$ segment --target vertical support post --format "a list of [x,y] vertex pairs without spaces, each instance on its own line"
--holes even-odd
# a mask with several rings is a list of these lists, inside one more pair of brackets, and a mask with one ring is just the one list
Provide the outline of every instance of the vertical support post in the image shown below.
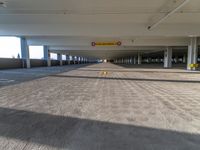
[[83,57],[80,57],[80,63],[83,64]]
[[184,65],[186,62],[186,55],[184,53],[183,60]]
[[147,59],[147,63],[150,64],[152,60],[149,56]]
[[61,67],[63,65],[62,60],[62,54],[57,53],[57,60],[59,60],[59,63]]
[[133,64],[133,59],[134,58],[130,57],[130,64]]
[[135,55],[134,57],[133,64],[136,65],[137,61],[137,59]]
[[178,56],[175,56],[175,62],[177,65],[179,61]]
[[77,61],[79,65],[80,63],[80,57],[77,57]]
[[72,56],[73,65],[74,64],[76,64],[75,56]]
[[29,51],[29,47],[27,43],[27,41],[25,37],[21,37],[20,39],[21,45],[21,51],[23,64],[23,68],[31,68],[30,59]]
[[167,47],[167,48],[164,52],[164,68],[171,68],[172,66],[172,48],[171,47]]
[[69,55],[65,55],[66,57],[66,62],[68,66],[69,64]]
[[129,58],[129,63],[132,64],[132,57]]
[[142,58],[140,53],[138,53],[138,65],[142,64]]
[[195,66],[191,66],[197,64],[198,52],[198,38],[196,37],[191,37],[189,46],[188,47],[188,56],[187,69],[190,70],[196,70],[196,67]]
[[48,46],[44,46],[43,48],[44,54],[44,60],[47,62],[47,66],[50,67],[51,65],[50,52],[48,48]]
[[76,56],[76,61],[78,65],[79,63],[79,58],[80,57]]

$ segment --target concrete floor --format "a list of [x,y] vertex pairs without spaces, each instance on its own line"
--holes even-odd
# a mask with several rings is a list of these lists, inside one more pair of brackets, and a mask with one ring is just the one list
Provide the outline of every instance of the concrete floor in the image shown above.
[[71,71],[72,70],[82,67],[87,66],[87,64],[83,64],[79,65],[71,65],[65,66],[47,67],[34,68],[28,69],[14,69],[4,70],[0,70],[0,87],[10,85],[17,84],[23,82],[29,81],[40,78],[45,77],[49,75],[56,74],[63,72]]
[[38,78],[12,85],[2,86],[0,90],[0,149],[4,150],[52,150],[56,149],[77,150],[130,150],[134,149],[139,150],[196,150],[200,149],[200,72],[188,72],[181,69],[169,69],[165,70],[160,68],[152,69],[152,66],[140,68],[136,68],[121,66],[110,64],[96,64],[79,68],[70,69],[70,66],[64,67],[64,72],[58,74],[52,73],[45,77]]

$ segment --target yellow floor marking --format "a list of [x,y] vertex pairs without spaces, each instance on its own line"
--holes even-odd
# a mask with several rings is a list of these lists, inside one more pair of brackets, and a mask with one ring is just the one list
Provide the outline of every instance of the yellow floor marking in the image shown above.
[[103,76],[105,76],[109,74],[107,71],[102,71],[101,74]]

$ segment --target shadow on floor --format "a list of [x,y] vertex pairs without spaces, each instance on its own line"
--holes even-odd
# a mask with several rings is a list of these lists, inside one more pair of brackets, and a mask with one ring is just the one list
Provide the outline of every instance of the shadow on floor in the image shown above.
[[59,74],[60,73],[67,72],[91,65],[92,64],[82,64],[78,65],[71,65],[65,66],[47,67],[43,67],[27,69],[14,69],[4,70],[0,70],[0,88],[4,86],[12,85],[24,82],[30,81],[41,78],[45,77],[49,75]]
[[[113,64],[127,69],[135,68],[146,69],[164,69],[163,64],[143,64],[139,65],[135,64],[137,65],[127,64]],[[172,64],[172,68],[168,68],[170,69],[174,69],[187,70],[187,64]],[[195,70],[200,71],[200,67]]]
[[50,75],[50,77],[65,78],[70,78],[85,79],[95,79],[110,80],[117,80],[132,81],[141,81],[156,82],[167,82],[171,83],[169,82],[176,83],[198,83],[199,85],[200,81],[199,79],[199,81],[193,80],[171,80],[157,79],[153,79],[137,78],[127,78],[111,77],[101,77],[85,76],[79,76],[63,75]]
[[94,72],[99,72],[103,71],[112,72],[129,72],[144,73],[166,73],[173,74],[171,73],[182,74],[200,74],[200,72],[192,71],[186,71],[188,72],[184,71],[186,72],[180,71],[181,72],[174,71],[170,71],[168,72],[166,68],[166,71],[154,70],[153,71],[151,70],[147,71],[149,70],[133,70],[117,69],[78,69],[78,71],[86,71],[91,72],[89,71]]
[[27,111],[11,109],[7,108],[0,108],[0,137],[7,137],[3,140],[15,139],[26,142],[30,143],[34,143],[40,145],[44,145],[61,149],[62,148],[67,148],[71,150],[115,150],[128,150],[132,149],[141,150],[194,150],[200,149],[200,135],[179,132],[167,130],[144,127],[132,125],[119,124],[99,121],[83,119],[46,114]]
[[[163,64],[155,63],[156,64],[153,63],[151,64],[139,64],[141,65],[135,64],[137,65],[129,64],[113,64],[119,66],[126,68],[136,68],[151,69],[163,69]],[[187,65],[188,64],[172,64],[172,68],[169,69],[181,69],[185,70]]]

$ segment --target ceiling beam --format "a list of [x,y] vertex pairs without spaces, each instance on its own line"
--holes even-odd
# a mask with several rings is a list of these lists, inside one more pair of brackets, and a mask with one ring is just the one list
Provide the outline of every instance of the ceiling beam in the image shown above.
[[184,0],[182,3],[175,8],[169,12],[165,14],[166,15],[151,25],[148,26],[148,30],[153,30],[155,28],[164,21],[179,10],[180,9],[190,1],[191,0]]
[[89,47],[91,46],[91,42],[100,41],[98,42],[115,41],[120,41],[122,42],[122,46],[128,46],[126,47],[135,46],[185,46],[189,45],[189,38],[185,37],[129,37],[109,38],[105,38],[85,37],[60,37],[56,36],[58,37],[27,37],[28,45],[41,45],[54,46],[73,47]]

